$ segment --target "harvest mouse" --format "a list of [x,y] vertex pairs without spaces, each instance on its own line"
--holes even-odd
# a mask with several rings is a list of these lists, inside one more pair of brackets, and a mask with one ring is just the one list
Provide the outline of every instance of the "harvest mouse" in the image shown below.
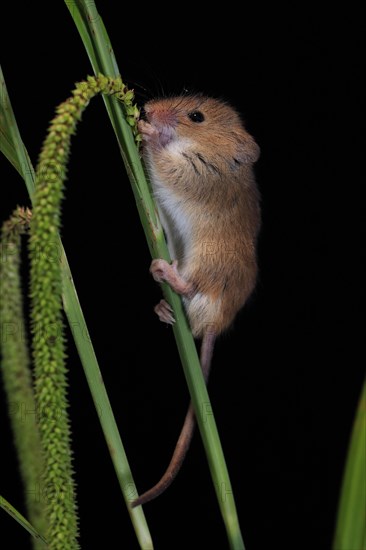
[[[173,263],[160,259],[153,260],[150,269],[155,281],[168,283],[174,291],[181,295],[193,336],[202,339],[200,359],[205,381],[208,377],[215,339],[231,325],[237,313],[243,306],[254,288],[257,274],[256,244],[260,223],[260,199],[252,167],[261,152],[253,138],[246,130],[237,112],[225,102],[201,95],[184,95],[176,97],[151,100],[145,106],[145,120],[140,120],[139,127],[143,143],[143,154]],[[192,404],[190,404],[180,436],[168,468],[158,484],[132,502],[132,507],[148,502],[163,492],[171,483],[179,471],[190,444],[195,426],[195,417]],[[168,303],[164,299],[154,308],[161,321],[174,324],[173,313]]]

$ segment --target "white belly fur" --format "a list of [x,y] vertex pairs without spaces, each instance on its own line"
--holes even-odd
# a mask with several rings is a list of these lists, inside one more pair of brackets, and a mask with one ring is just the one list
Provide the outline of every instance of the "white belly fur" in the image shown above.
[[196,337],[203,337],[203,331],[211,331],[216,332],[215,328],[217,324],[221,322],[221,317],[222,313],[221,308],[221,299],[212,300],[209,295],[198,292],[190,300],[183,298],[183,302],[187,312],[193,335]]
[[[176,195],[159,180],[155,175],[150,173],[150,177],[153,185],[154,193],[157,202],[160,219],[166,234],[169,252],[172,260],[178,259],[178,270],[183,277],[189,270],[189,265],[185,265],[185,261],[189,261],[188,257],[191,246],[192,232],[191,225],[191,221],[184,206],[181,201],[177,200]],[[221,300],[217,300],[213,301],[208,295],[198,292],[190,299],[183,297],[183,301],[190,323],[194,337],[202,337],[202,327],[214,326],[217,322],[221,314]]]
[[157,201],[160,219],[166,234],[168,247],[172,260],[177,259],[183,260],[186,252],[189,248],[191,237],[191,224],[184,207],[181,202],[177,200],[175,194],[169,189],[164,186],[155,176],[152,180],[154,191],[154,195]]

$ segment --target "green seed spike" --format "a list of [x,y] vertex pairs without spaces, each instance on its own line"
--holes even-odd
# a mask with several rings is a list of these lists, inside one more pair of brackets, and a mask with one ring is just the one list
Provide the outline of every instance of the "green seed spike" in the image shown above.
[[62,302],[62,282],[58,253],[58,233],[60,229],[60,210],[71,138],[82,115],[90,100],[97,94],[113,95],[121,102],[126,114],[132,112],[135,118],[133,128],[137,135],[136,118],[138,113],[133,105],[133,96],[127,90],[120,78],[114,79],[99,75],[77,84],[70,98],[58,106],[55,117],[51,124],[41,152],[36,173],[36,187],[33,204],[30,244],[33,351],[35,367],[37,409],[40,413],[38,418],[45,463],[43,486],[47,493],[48,531],[46,535],[50,550],[79,549],[77,510],[72,462],[70,423],[68,416],[67,391],[67,375],[63,329]]
[[[38,498],[43,467],[39,432],[37,424],[36,409],[30,366],[24,318],[20,270],[21,235],[28,230],[31,213],[29,209],[17,208],[8,221],[3,224],[1,233],[0,256],[0,318],[1,336],[0,340],[2,361],[1,368],[5,391],[7,398],[9,416],[18,457],[19,467],[25,490],[25,499],[28,518],[36,530],[41,533],[46,533],[47,525],[43,499]],[[46,547],[38,539],[32,540],[34,550],[40,550]]]

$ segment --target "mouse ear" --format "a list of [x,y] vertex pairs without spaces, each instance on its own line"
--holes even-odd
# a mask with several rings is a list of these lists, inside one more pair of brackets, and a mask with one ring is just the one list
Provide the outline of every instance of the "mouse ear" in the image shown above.
[[258,159],[260,155],[260,148],[255,141],[253,137],[246,133],[244,134],[240,134],[237,138],[237,161],[244,163],[255,163]]

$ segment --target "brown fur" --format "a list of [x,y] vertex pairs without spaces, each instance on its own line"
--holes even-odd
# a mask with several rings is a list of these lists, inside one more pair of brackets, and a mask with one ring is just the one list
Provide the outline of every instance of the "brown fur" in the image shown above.
[[[259,156],[259,147],[247,132],[236,111],[223,102],[203,96],[182,96],[151,101],[145,107],[148,122],[140,121],[139,127],[143,137],[144,156],[159,207],[172,258],[177,261],[177,267],[170,266],[163,260],[154,260],[151,271],[156,280],[168,282],[176,292],[181,293],[193,335],[203,339],[201,350],[201,366],[206,381],[209,373],[215,338],[229,327],[253,290],[257,275],[256,244],[260,223],[259,195],[252,168]],[[171,461],[164,475],[156,485],[132,503],[133,507],[148,502],[163,492],[177,475],[189,447],[195,425],[194,408],[190,405],[183,428]],[[156,309],[163,312],[162,318],[165,322],[170,316],[168,305]],[[203,120],[195,121],[190,116],[195,113]]]

